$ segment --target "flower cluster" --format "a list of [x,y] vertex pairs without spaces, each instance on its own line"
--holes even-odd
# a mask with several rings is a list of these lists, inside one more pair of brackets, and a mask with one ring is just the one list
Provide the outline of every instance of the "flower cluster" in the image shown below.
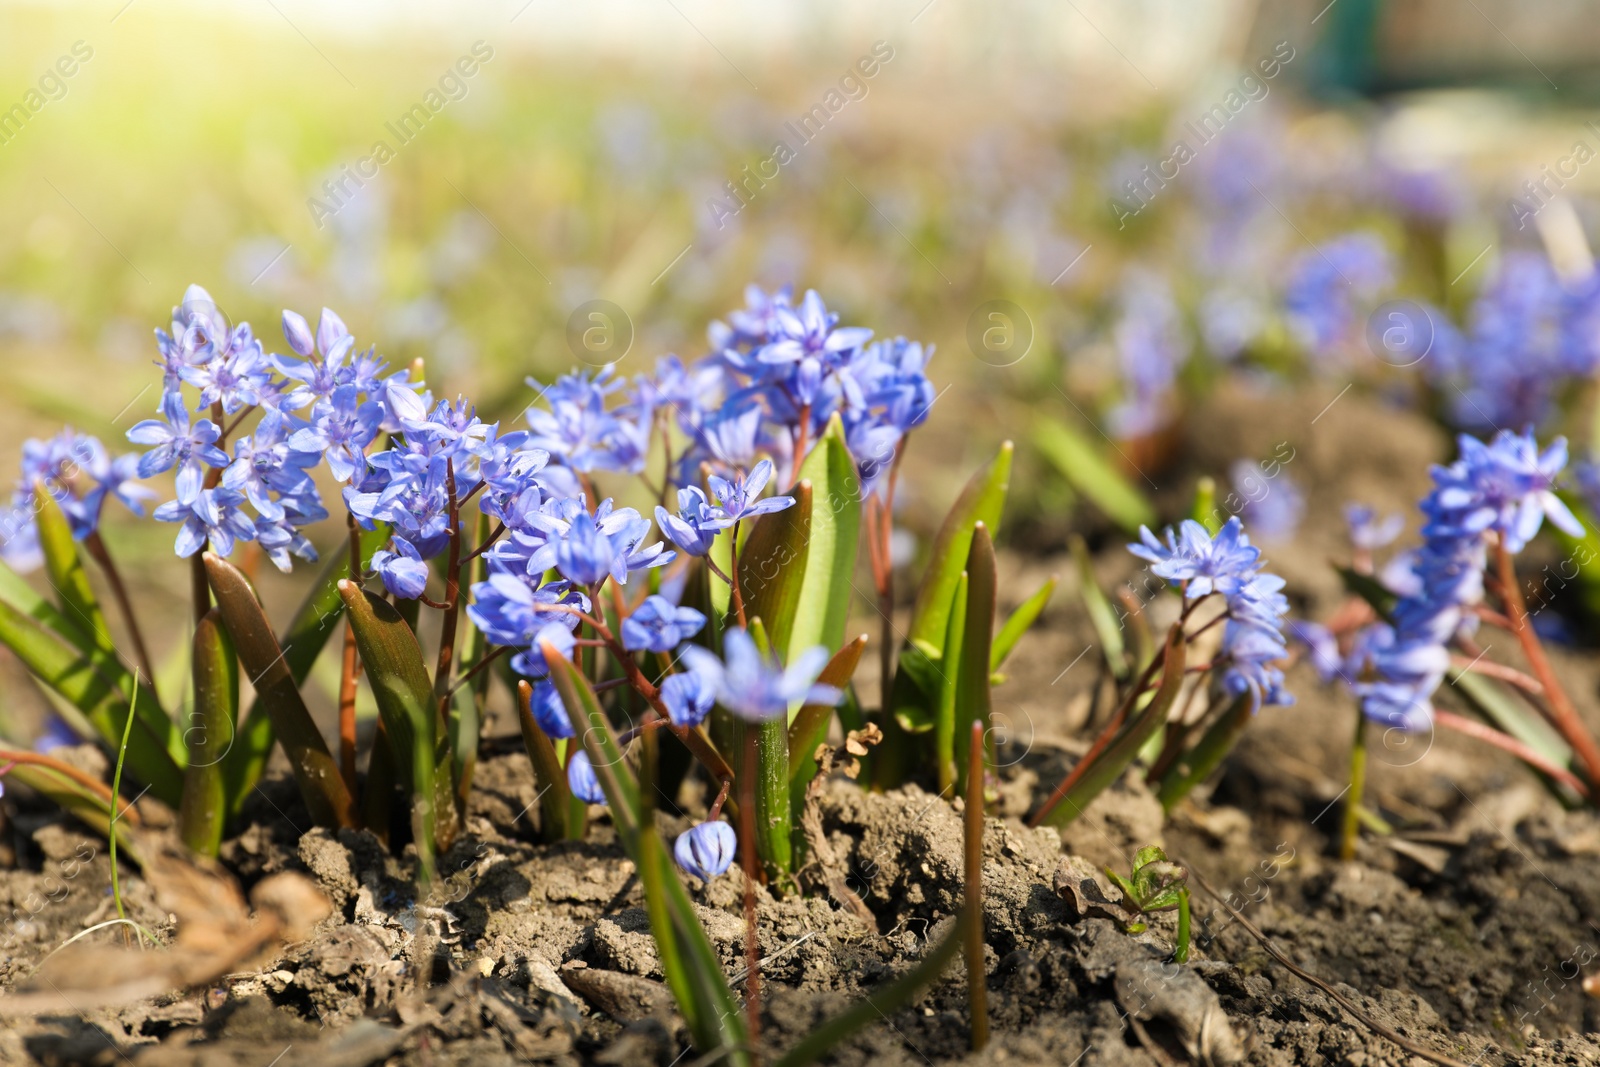
[[821,434],[837,413],[866,490],[875,487],[892,462],[902,436],[925,422],[936,396],[924,370],[933,350],[901,337],[873,342],[871,329],[841,326],[815,291],[808,291],[797,307],[787,287],[769,295],[753,285],[746,290],[747,307],[712,325],[707,334],[714,354],[686,383],[683,396],[671,397],[681,428],[693,443],[680,462],[679,485],[691,484],[702,462],[718,469],[747,466],[758,449],[774,456],[787,481],[801,458],[796,452]]
[[1442,314],[1435,315],[1433,351],[1422,367],[1440,389],[1455,425],[1480,432],[1497,426],[1539,424],[1550,418],[1562,385],[1589,378],[1600,365],[1600,278],[1593,276],[1578,282],[1564,282],[1541,253],[1518,251],[1507,253],[1472,308],[1466,336],[1459,336]]
[[[382,431],[400,432],[391,405],[396,395],[420,405],[404,370],[384,377],[384,361],[371,350],[354,356],[355,341],[338,315],[324,308],[314,337],[305,319],[292,311],[283,312],[283,331],[293,356],[267,354],[246,323],[231,328],[204,289],[192,285],[172,315],[172,332],[156,331],[164,384],[157,418],[144,420],[128,430],[128,440],[149,447],[136,464],[139,478],[174,471],[176,498],[155,509],[157,520],[179,524],[176,553],[187,558],[208,545],[221,555],[230,555],[237,541],[257,541],[278,568],[289,570],[292,557],[317,558],[303,528],[328,516],[310,472],[325,460],[334,479],[373,489],[365,451]],[[261,411],[251,432],[237,437],[230,456],[227,439],[250,412]]]
[[112,459],[98,439],[68,429],[48,440],[30,439],[23,443],[20,477],[8,510],[0,520],[0,559],[21,572],[34,569],[43,563],[35,517],[48,496],[63,511],[75,539],[81,540],[96,532],[106,498],[115,498],[137,514],[144,513],[140,501],[155,494],[135,481],[139,457],[130,453]]
[[1130,269],[1123,281],[1120,297],[1120,317],[1115,328],[1115,339],[1123,382],[1123,400],[1107,414],[1113,435],[1123,439],[1140,438],[1163,429],[1173,418],[1172,392],[1179,372],[1191,353],[1181,315],[1166,279],[1148,270]]
[[1141,542],[1128,545],[1130,552],[1150,563],[1150,572],[1180,587],[1189,605],[1215,593],[1224,599],[1226,616],[1221,650],[1215,662],[1220,669],[1223,688],[1234,697],[1249,695],[1254,706],[1292,704],[1295,698],[1283,688],[1284,677],[1277,663],[1288,657],[1282,629],[1289,605],[1282,593],[1284,580],[1260,569],[1260,551],[1251,545],[1237,516],[1229,520],[1214,537],[1198,521],[1184,520],[1176,534],[1169,526],[1163,541],[1141,526]]
[[[1410,573],[1384,577],[1403,592],[1392,613],[1393,623],[1376,622],[1357,633],[1342,656],[1332,635],[1314,624],[1299,624],[1297,634],[1312,648],[1312,661],[1326,680],[1341,677],[1361,700],[1364,715],[1385,726],[1413,732],[1427,730],[1433,718],[1432,695],[1443,680],[1450,661],[1448,646],[1457,635],[1474,631],[1477,620],[1470,609],[1483,598],[1483,575],[1491,534],[1510,553],[1520,552],[1546,520],[1579,537],[1584,527],[1551,490],[1567,461],[1566,442],[1559,438],[1541,451],[1531,430],[1519,435],[1503,430],[1488,444],[1465,434],[1459,439],[1460,455],[1455,463],[1432,470],[1434,487],[1419,505],[1425,518],[1421,548],[1406,556]],[[1372,534],[1370,514],[1360,514],[1352,526],[1373,545],[1393,536],[1394,526]]]
[[1291,268],[1283,302],[1292,329],[1309,351],[1319,358],[1336,357],[1342,348],[1357,343],[1363,320],[1363,302],[1372,300],[1391,283],[1393,271],[1388,253],[1377,236],[1357,232],[1330,241],[1302,255]]

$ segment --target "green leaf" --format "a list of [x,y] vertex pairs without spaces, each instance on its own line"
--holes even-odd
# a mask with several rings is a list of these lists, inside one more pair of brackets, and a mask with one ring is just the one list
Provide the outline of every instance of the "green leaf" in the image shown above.
[[588,680],[552,646],[545,644],[541,647],[550,670],[550,678],[560,694],[578,741],[589,755],[592,768],[610,804],[612,819],[625,850],[635,854],[641,818],[641,800],[636,779],[626,766],[621,748],[616,744],[609,720]]
[[38,505],[35,516],[40,548],[44,557],[47,579],[57,594],[62,612],[71,619],[103,649],[114,652],[113,639],[90,582],[68,522],[55,498],[42,483],[34,488],[34,498]]
[[786,658],[798,611],[809,558],[813,495],[812,484],[802,480],[794,489],[795,505],[785,510],[764,515],[754,522],[748,537],[742,539],[739,552],[739,581],[747,618],[760,618],[765,625],[772,647],[780,657]]
[[[959,575],[953,598],[949,623],[945,632],[945,647],[941,662],[944,672],[935,721],[934,737],[938,784],[942,795],[953,786],[956,780],[954,745],[959,682],[970,582],[969,574],[964,569]],[[983,679],[987,687],[987,671]]]
[[1130,669],[1120,621],[1095,576],[1092,561],[1086,544],[1081,536],[1073,535],[1069,543],[1076,569],[1080,594],[1091,624],[1099,640],[1104,657],[1114,676],[1120,681],[1128,678]]
[[[134,693],[135,676],[115,655],[109,655],[80,624],[62,613],[7,565],[0,561],[0,599],[16,613],[42,625],[42,629],[84,654],[94,667],[124,695]],[[140,730],[159,740],[180,769],[187,757],[180,733],[162,707],[149,679],[139,678],[135,712],[141,724]],[[116,748],[122,733],[122,723],[120,719],[109,729],[91,723],[109,747]],[[84,710],[58,689],[57,693],[71,706]],[[135,774],[144,779],[137,762],[130,762]]]
[[1202,524],[1211,536],[1215,537],[1223,525],[1222,515],[1217,506],[1215,480],[1209,476],[1202,476],[1196,480],[1196,493],[1191,507],[1190,518]]
[[433,700],[433,688],[414,633],[401,615],[387,602],[346,579],[338,584],[355,637],[363,668],[369,680],[393,752],[400,786],[410,800],[413,833],[418,851],[420,880],[430,886],[435,878],[435,846],[442,836],[452,835],[456,819],[452,772],[448,742],[440,736],[439,712]]
[[[815,775],[817,766],[815,758],[816,748],[826,741],[829,723],[834,713],[833,705],[807,704],[801,708],[789,725],[789,775],[792,796],[803,796],[805,787]],[[817,682],[843,690],[849,685],[869,639],[865,633],[844,645],[823,669]]]
[[814,1026],[798,1044],[775,1062],[774,1067],[804,1067],[820,1059],[857,1032],[868,1026],[884,1021],[911,1001],[921,989],[938,979],[960,951],[965,933],[963,917],[943,940],[931,948],[918,963],[904,974],[880,987],[839,1014]]
[[1150,525],[1156,521],[1156,512],[1144,494],[1113,467],[1099,450],[1077,432],[1061,422],[1042,417],[1034,426],[1033,442],[1036,448],[1076,490],[1091,501],[1114,522],[1130,534],[1136,533],[1141,525]]
[[1389,620],[1398,598],[1372,575],[1358,572],[1352,568],[1336,565],[1335,569],[1340,576],[1347,591],[1365,601],[1383,620]]
[[1012,442],[1006,441],[992,461],[973,475],[947,515],[936,538],[914,605],[909,631],[909,641],[933,658],[939,656],[944,646],[956,584],[968,558],[975,525],[980,522],[986,525],[992,538],[998,535],[1003,507],[1008,489],[1013,453]]
[[[842,646],[854,589],[853,579],[860,533],[862,488],[854,460],[845,442],[843,424],[835,412],[819,442],[800,465],[799,480],[811,484],[808,544],[801,590],[789,636],[789,657],[819,645],[833,652]],[[796,509],[804,505],[797,497]]]
[[1051,800],[1037,821],[1060,828],[1076,819],[1098,795],[1117,780],[1133,762],[1143,745],[1162,728],[1182,687],[1186,662],[1186,644],[1181,624],[1172,627],[1165,647],[1162,680],[1152,700],[1121,733],[1078,777],[1071,787]]
[[564,839],[581,840],[585,829],[586,813],[585,806],[573,804],[568,779],[552,741],[539,726],[531,712],[532,685],[527,680],[519,680],[517,686],[519,701],[519,725],[534,773],[541,818],[540,832],[543,839],[548,842]]
[[[6,780],[34,790],[57,807],[76,817],[98,836],[106,836],[109,828],[116,834],[120,848],[125,849],[134,861],[141,864],[137,837],[126,819],[112,820],[113,810],[108,796],[98,796],[68,776],[46,766],[19,762],[5,773]],[[4,750],[0,750],[0,764],[9,758]],[[131,803],[122,797],[124,805]]]
[[1169,812],[1186,796],[1212,773],[1232,748],[1253,716],[1254,710],[1251,695],[1246,694],[1235,699],[1195,745],[1176,760],[1159,783],[1158,796],[1164,811]]
[[1546,720],[1521,703],[1513,699],[1504,687],[1493,679],[1472,671],[1451,668],[1449,678],[1454,687],[1492,724],[1560,767],[1572,767],[1572,749]]
[[1058,583],[1058,576],[1052,575],[1039,589],[1026,600],[1008,617],[995,636],[992,647],[990,667],[991,673],[999,670],[1022,637],[1038,619],[1049,602]]
[[321,826],[355,826],[355,805],[336,764],[306,706],[267,618],[246,577],[228,561],[208,552],[203,558],[215,599],[241,662],[285,752],[311,816]]
[[726,1048],[729,1062],[749,1064],[741,1014],[728,987],[718,959],[653,825],[643,826],[640,787],[615,740],[608,719],[587,679],[552,646],[542,647],[551,675],[578,739],[582,743],[607,800],[619,839],[638,867],[655,938],[667,980],[699,1051],[709,1053]]
[[[997,574],[994,550],[986,526],[978,524],[973,538],[967,565],[968,583],[964,606],[965,616],[958,661],[954,663],[956,694],[954,711],[955,737],[969,737],[974,722],[983,724],[985,736],[985,760],[989,767],[994,767],[993,737],[988,731],[991,711],[990,665],[992,657],[992,637],[997,599]],[[955,758],[956,786],[965,793],[968,774],[968,759]],[[947,654],[946,662],[953,662]]]
[[[348,553],[332,552],[322,571],[280,639],[283,660],[296,687],[303,685],[330,636],[336,632],[343,618],[344,606],[337,583],[348,576]],[[224,765],[227,796],[232,814],[236,814],[264,772],[275,740],[271,716],[259,694],[253,702]],[[391,533],[388,524],[379,523],[375,530],[360,532],[360,552],[363,570],[369,568],[372,554],[386,543]]]
[[[35,677],[80,711],[109,746],[119,746],[131,712],[136,728],[130,732],[126,762],[133,774],[162,802],[176,809],[180,798],[183,760],[174,757],[173,749],[182,754],[182,740],[171,721],[163,718],[156,722],[130,708],[130,694],[135,693],[134,679],[114,656],[84,640],[87,647],[73,646],[10,600],[0,597],[0,641],[12,650]],[[147,686],[138,685],[138,702],[155,701]]]
[[239,674],[236,654],[218,608],[213,608],[197,622],[193,640],[193,662],[194,703],[184,735],[190,750],[178,820],[181,838],[193,851],[214,858],[218,852],[228,812],[225,794],[222,762],[233,743],[239,704]]

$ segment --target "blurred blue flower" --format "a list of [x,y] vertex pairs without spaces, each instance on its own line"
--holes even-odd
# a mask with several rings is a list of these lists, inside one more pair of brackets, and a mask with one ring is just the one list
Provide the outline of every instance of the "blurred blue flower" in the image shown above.
[[732,864],[737,852],[737,837],[732,827],[724,821],[716,820],[699,824],[679,835],[674,844],[674,858],[683,871],[706,882],[725,872]]

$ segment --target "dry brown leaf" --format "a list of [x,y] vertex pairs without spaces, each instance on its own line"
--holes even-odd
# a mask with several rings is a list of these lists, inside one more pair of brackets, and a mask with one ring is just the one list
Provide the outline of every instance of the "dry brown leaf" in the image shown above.
[[144,875],[162,909],[177,918],[176,933],[171,947],[146,951],[114,945],[73,944],[49,958],[16,994],[0,997],[0,1016],[70,1011],[75,1013],[143,999],[204,984],[262,961],[278,944],[302,939],[332,910],[326,898],[310,880],[292,871],[273,875],[259,882],[250,895],[254,916],[235,882],[220,866],[154,843],[146,845]]

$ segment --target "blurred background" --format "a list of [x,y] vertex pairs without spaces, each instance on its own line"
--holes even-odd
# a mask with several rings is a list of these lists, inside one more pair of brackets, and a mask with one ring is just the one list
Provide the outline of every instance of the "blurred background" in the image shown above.
[[[1419,465],[1448,451],[1447,431],[1536,423],[1589,437],[1588,367],[1541,363],[1485,334],[1484,315],[1510,308],[1566,345],[1580,328],[1513,284],[1518,256],[1563,283],[1590,276],[1600,180],[1600,2],[1487,0],[1076,0],[728,3],[723,0],[450,3],[277,0],[4,3],[0,23],[0,450],[70,424],[116,445],[159,396],[153,333],[191,282],[280,352],[279,310],[332,308],[394,363],[424,358],[435,393],[472,395],[485,415],[514,417],[534,396],[524,378],[547,379],[579,362],[643,372],[662,354],[704,355],[706,323],[743,303],[744,286],[817,288],[845,322],[935,343],[939,406],[909,458],[907,529],[926,528],[981,456],[1046,420],[1070,435],[1020,452],[1011,548],[1050,555],[1074,528],[1106,542],[1128,518],[1102,486],[1074,484],[1072,449],[1086,447],[1169,517],[1187,506],[1197,472],[1228,480],[1233,460],[1304,455],[1272,496],[1289,539],[1303,512],[1335,514],[1352,490],[1340,477],[1360,449],[1371,502],[1410,514],[1426,469],[1384,469],[1385,435],[1411,433]],[[167,527],[118,514],[111,521],[141,597],[181,615],[187,593]],[[1373,313],[1401,299],[1412,339],[1372,341]],[[585,348],[586,304],[606,300],[605,340]],[[1422,410],[1436,432],[1395,425],[1385,410]],[[1306,582],[1327,587],[1326,556],[1313,540]]]

